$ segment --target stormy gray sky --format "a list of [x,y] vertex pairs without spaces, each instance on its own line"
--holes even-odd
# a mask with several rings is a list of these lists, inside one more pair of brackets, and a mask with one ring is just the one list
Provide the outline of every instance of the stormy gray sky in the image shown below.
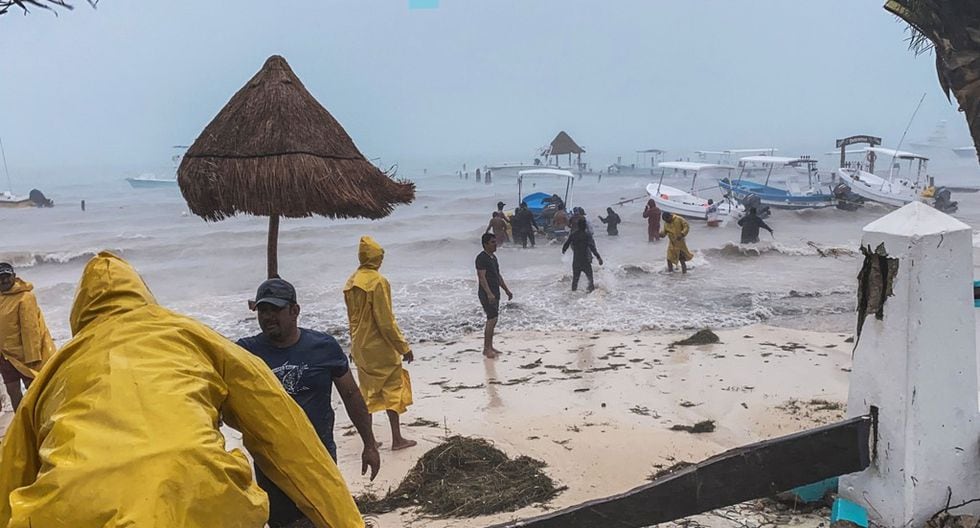
[[0,18],[0,102],[0,130],[12,171],[47,171],[81,167],[114,169],[167,166],[172,145],[189,144],[235,91],[258,70],[269,54],[283,54],[308,88],[346,128],[365,155],[415,168],[526,159],[563,128],[585,146],[597,167],[640,148],[701,149],[776,146],[790,154],[831,150],[834,138],[855,133],[876,133],[894,146],[923,92],[928,93],[908,138],[924,139],[940,119],[947,119],[952,143],[969,144],[963,119],[940,92],[931,55],[917,57],[907,50],[905,26],[882,9],[880,0],[822,0],[818,2],[691,0],[441,0],[437,10],[409,10],[408,0],[343,0],[202,2],[198,0],[101,0],[97,11],[84,4],[57,17],[37,9],[26,17],[14,11]]

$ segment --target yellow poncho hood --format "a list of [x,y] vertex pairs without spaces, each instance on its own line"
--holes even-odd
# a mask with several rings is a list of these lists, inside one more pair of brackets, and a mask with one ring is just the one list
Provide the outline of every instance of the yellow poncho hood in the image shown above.
[[160,307],[136,271],[116,255],[101,253],[85,267],[71,315],[74,337],[41,371],[18,410],[0,448],[0,527],[70,526],[80,528],[115,526],[210,528],[262,528],[268,517],[268,498],[255,484],[247,457],[239,450],[227,451],[219,426],[222,420],[237,427],[259,468],[293,499],[318,528],[363,528],[363,523],[342,477],[304,414],[263,361],[196,321]]
[[409,376],[402,366],[402,356],[411,350],[396,322],[392,307],[390,285],[379,271],[384,255],[384,249],[368,235],[360,239],[358,254],[360,265],[344,286],[344,294],[348,312],[351,340],[351,353],[356,366],[362,394],[371,413],[389,410],[403,413],[412,402],[411,385]]
[[137,272],[127,263],[118,257],[108,252],[102,252],[99,256],[91,260],[85,270],[77,291],[70,316],[71,334],[76,335],[91,324],[108,317],[121,315],[141,307],[157,304],[156,300]]
[[48,361],[55,351],[55,347],[33,292],[33,285],[18,277],[10,289],[0,293],[0,350],[4,357],[24,375],[31,378],[36,377],[37,371]]

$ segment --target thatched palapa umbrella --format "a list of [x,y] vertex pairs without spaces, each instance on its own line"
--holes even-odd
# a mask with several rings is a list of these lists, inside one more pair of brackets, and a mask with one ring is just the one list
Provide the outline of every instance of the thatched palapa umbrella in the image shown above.
[[406,181],[395,181],[364,158],[343,128],[306,89],[281,56],[271,56],[260,71],[237,92],[206,127],[184,156],[178,171],[178,181],[181,191],[191,210],[208,221],[216,221],[240,213],[269,216],[268,277],[278,276],[277,249],[279,216],[295,218],[319,215],[334,218],[362,217],[376,219],[389,215],[396,204],[408,204],[414,199],[414,184]]

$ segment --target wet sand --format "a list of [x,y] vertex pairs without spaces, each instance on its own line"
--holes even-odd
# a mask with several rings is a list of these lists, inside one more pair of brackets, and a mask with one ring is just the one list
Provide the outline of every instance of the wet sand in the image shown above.
[[[336,433],[340,468],[355,495],[369,490],[380,495],[397,485],[422,454],[450,434],[484,437],[511,456],[526,455],[546,462],[545,472],[567,490],[547,505],[486,517],[445,520],[426,519],[407,509],[376,517],[382,527],[483,527],[626,491],[647,482],[650,475],[679,461],[696,462],[736,446],[805,429],[843,417],[851,347],[843,335],[757,325],[718,332],[720,344],[672,347],[670,343],[689,336],[642,333],[511,332],[498,335],[496,346],[506,354],[492,361],[481,356],[482,337],[474,334],[455,342],[415,344],[416,361],[410,366],[416,402],[403,417],[405,435],[420,442],[417,447],[392,453],[387,419],[375,416],[375,434],[382,443],[382,470],[373,484],[359,474],[361,443],[338,401]],[[679,524],[719,527],[752,527],[773,523],[818,526],[822,514],[792,515],[762,500],[686,519]],[[697,434],[669,430],[672,425],[692,425],[703,420],[714,420],[714,432]],[[0,430],[5,429],[13,413],[0,415]],[[241,445],[233,432],[228,447]]]
[[[546,473],[567,489],[546,507],[558,508],[625,491],[645,483],[651,473],[680,461],[697,461],[739,445],[794,432],[843,417],[851,345],[844,342],[848,335],[790,330],[758,325],[720,332],[721,344],[670,348],[669,344],[688,335],[596,333],[509,333],[499,336],[496,346],[507,353],[494,361],[480,356],[481,339],[474,335],[453,343],[414,346],[417,361],[410,366],[416,402],[402,418],[407,425],[421,418],[430,425],[405,428],[405,434],[419,441],[420,446],[399,452],[382,449],[382,469],[374,484],[360,476],[360,442],[340,412],[337,433],[341,468],[354,494],[368,490],[381,494],[396,486],[419,457],[447,435],[459,434],[486,437],[511,456],[527,455],[548,463]],[[546,509],[531,506],[517,512],[472,519],[436,520],[420,518],[409,510],[379,516],[380,526],[475,527],[537,515]],[[697,523],[726,527],[730,517],[750,526],[788,517],[758,502],[697,517]],[[715,420],[716,430],[698,435],[669,429],[674,424],[690,425],[705,420]],[[377,415],[374,434],[387,445],[391,440],[386,421]],[[821,518],[810,515],[791,520],[816,525]]]

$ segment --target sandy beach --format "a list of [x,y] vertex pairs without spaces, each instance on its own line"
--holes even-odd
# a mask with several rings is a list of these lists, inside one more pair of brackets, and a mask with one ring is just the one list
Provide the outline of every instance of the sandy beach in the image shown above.
[[[473,334],[457,341],[415,344],[416,361],[410,366],[416,402],[403,417],[407,436],[420,441],[417,447],[398,452],[382,447],[382,468],[374,483],[359,474],[361,443],[340,404],[336,405],[339,465],[354,495],[371,492],[381,495],[397,486],[421,455],[451,434],[485,438],[510,456],[526,455],[546,462],[545,473],[566,489],[547,505],[486,517],[440,520],[422,517],[410,509],[374,517],[379,527],[479,527],[519,519],[617,493],[644,484],[652,474],[681,461],[696,462],[739,445],[801,430],[843,417],[851,348],[846,335],[756,325],[717,332],[722,343],[712,345],[670,346],[690,334],[637,333],[511,332],[498,335],[497,346],[506,354],[493,361],[480,355],[481,338]],[[822,517],[776,511],[771,504],[756,501],[679,521],[709,526],[760,526],[767,523],[817,525]],[[689,425],[713,419],[716,430],[699,434],[669,430],[674,424]],[[391,441],[386,419],[375,417],[375,435],[385,446]],[[4,430],[12,417],[8,403],[0,422]],[[240,446],[239,435],[232,432],[228,447]]]
[[[396,486],[423,453],[449,435],[461,434],[488,439],[510,456],[526,455],[547,462],[546,473],[567,489],[545,507],[560,508],[627,490],[646,482],[651,473],[680,461],[698,461],[738,445],[793,432],[842,417],[851,349],[846,335],[811,332],[759,325],[718,332],[721,344],[671,348],[670,343],[688,335],[599,333],[566,333],[512,332],[499,336],[499,348],[507,353],[496,360],[484,360],[479,352],[480,340],[475,334],[455,342],[422,344],[415,347],[417,361],[411,365],[416,403],[402,419],[410,425],[419,419],[440,424],[408,427],[406,432],[421,445],[399,453],[382,449],[382,470],[373,484],[360,475],[360,442],[340,410],[337,429],[340,466],[354,494],[370,491],[381,494]],[[545,508],[531,507],[516,512],[472,519],[433,520],[420,517],[410,510],[379,516],[380,526],[477,527],[540,514]],[[729,516],[749,525],[762,505],[747,505],[714,515],[699,516],[699,523],[715,526]],[[703,420],[715,420],[716,431],[698,434],[668,430],[674,424],[690,425]],[[381,442],[391,441],[386,422],[376,418],[375,433]]]

